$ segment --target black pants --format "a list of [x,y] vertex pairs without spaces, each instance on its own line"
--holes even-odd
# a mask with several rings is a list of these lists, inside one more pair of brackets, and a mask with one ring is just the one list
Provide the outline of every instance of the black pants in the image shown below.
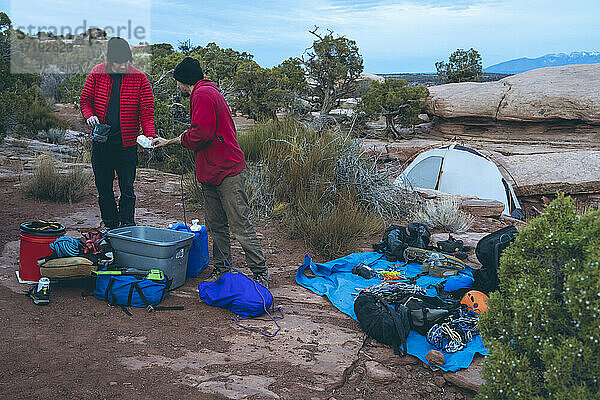
[[[134,183],[138,159],[137,154],[137,146],[123,147],[119,144],[115,145],[98,143],[92,143],[91,161],[94,174],[102,220],[109,230],[120,226],[135,225],[134,218],[136,196],[134,192]],[[117,176],[121,194],[118,209],[113,192],[113,184],[115,172]]]

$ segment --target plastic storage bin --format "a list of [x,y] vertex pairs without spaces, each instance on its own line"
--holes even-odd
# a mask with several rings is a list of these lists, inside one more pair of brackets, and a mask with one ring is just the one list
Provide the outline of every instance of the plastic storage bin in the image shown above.
[[141,270],[160,269],[166,274],[167,278],[172,280],[169,291],[185,284],[187,263],[190,247],[195,235],[191,233],[146,226],[129,226],[111,230],[106,234],[114,250],[115,262],[119,266],[136,268]]
[[191,246],[188,259],[186,277],[197,277],[210,263],[208,244],[208,233],[205,225],[197,225],[198,230],[194,230],[182,223],[178,222],[169,226],[169,229],[183,232],[192,232],[195,236]]

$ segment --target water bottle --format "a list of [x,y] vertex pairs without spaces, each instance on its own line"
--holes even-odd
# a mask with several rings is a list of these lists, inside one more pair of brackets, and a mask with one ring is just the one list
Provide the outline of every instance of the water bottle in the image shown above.
[[46,277],[42,277],[38,282],[37,288],[37,292],[43,292],[44,294],[48,292],[50,284],[50,279]]
[[195,235],[189,251],[188,262],[186,272],[186,277],[197,277],[200,273],[209,263],[208,234],[205,226],[200,225],[198,218],[192,221],[191,227],[179,222],[169,225],[169,229],[184,232],[191,232]]
[[203,227],[199,224],[199,220],[198,219],[194,219],[191,221],[192,223],[191,227],[190,225],[190,230],[193,232],[200,232],[202,228]]

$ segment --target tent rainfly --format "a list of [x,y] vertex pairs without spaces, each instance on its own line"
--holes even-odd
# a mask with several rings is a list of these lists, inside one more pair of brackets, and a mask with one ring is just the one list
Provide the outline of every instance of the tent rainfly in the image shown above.
[[495,163],[476,150],[455,143],[423,151],[418,154],[397,179],[396,184],[409,184],[415,187],[438,190],[445,193],[474,196],[483,199],[495,199],[505,204],[504,214],[520,219],[524,217],[517,198],[512,187],[503,176]]

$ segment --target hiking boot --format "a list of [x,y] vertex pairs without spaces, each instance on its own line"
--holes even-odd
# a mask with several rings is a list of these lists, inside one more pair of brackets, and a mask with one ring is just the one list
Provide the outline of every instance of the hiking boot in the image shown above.
[[26,295],[33,300],[34,304],[42,306],[44,305],[48,305],[50,300],[49,292],[49,288],[44,288],[38,291],[38,284],[32,285]]
[[255,281],[263,286],[268,289],[269,287],[270,274],[268,270],[264,270],[266,271],[256,274],[254,274],[254,277]]
[[227,270],[220,270],[215,268],[212,272],[209,277],[204,280],[204,282],[216,282],[221,276],[227,272],[229,271]]

